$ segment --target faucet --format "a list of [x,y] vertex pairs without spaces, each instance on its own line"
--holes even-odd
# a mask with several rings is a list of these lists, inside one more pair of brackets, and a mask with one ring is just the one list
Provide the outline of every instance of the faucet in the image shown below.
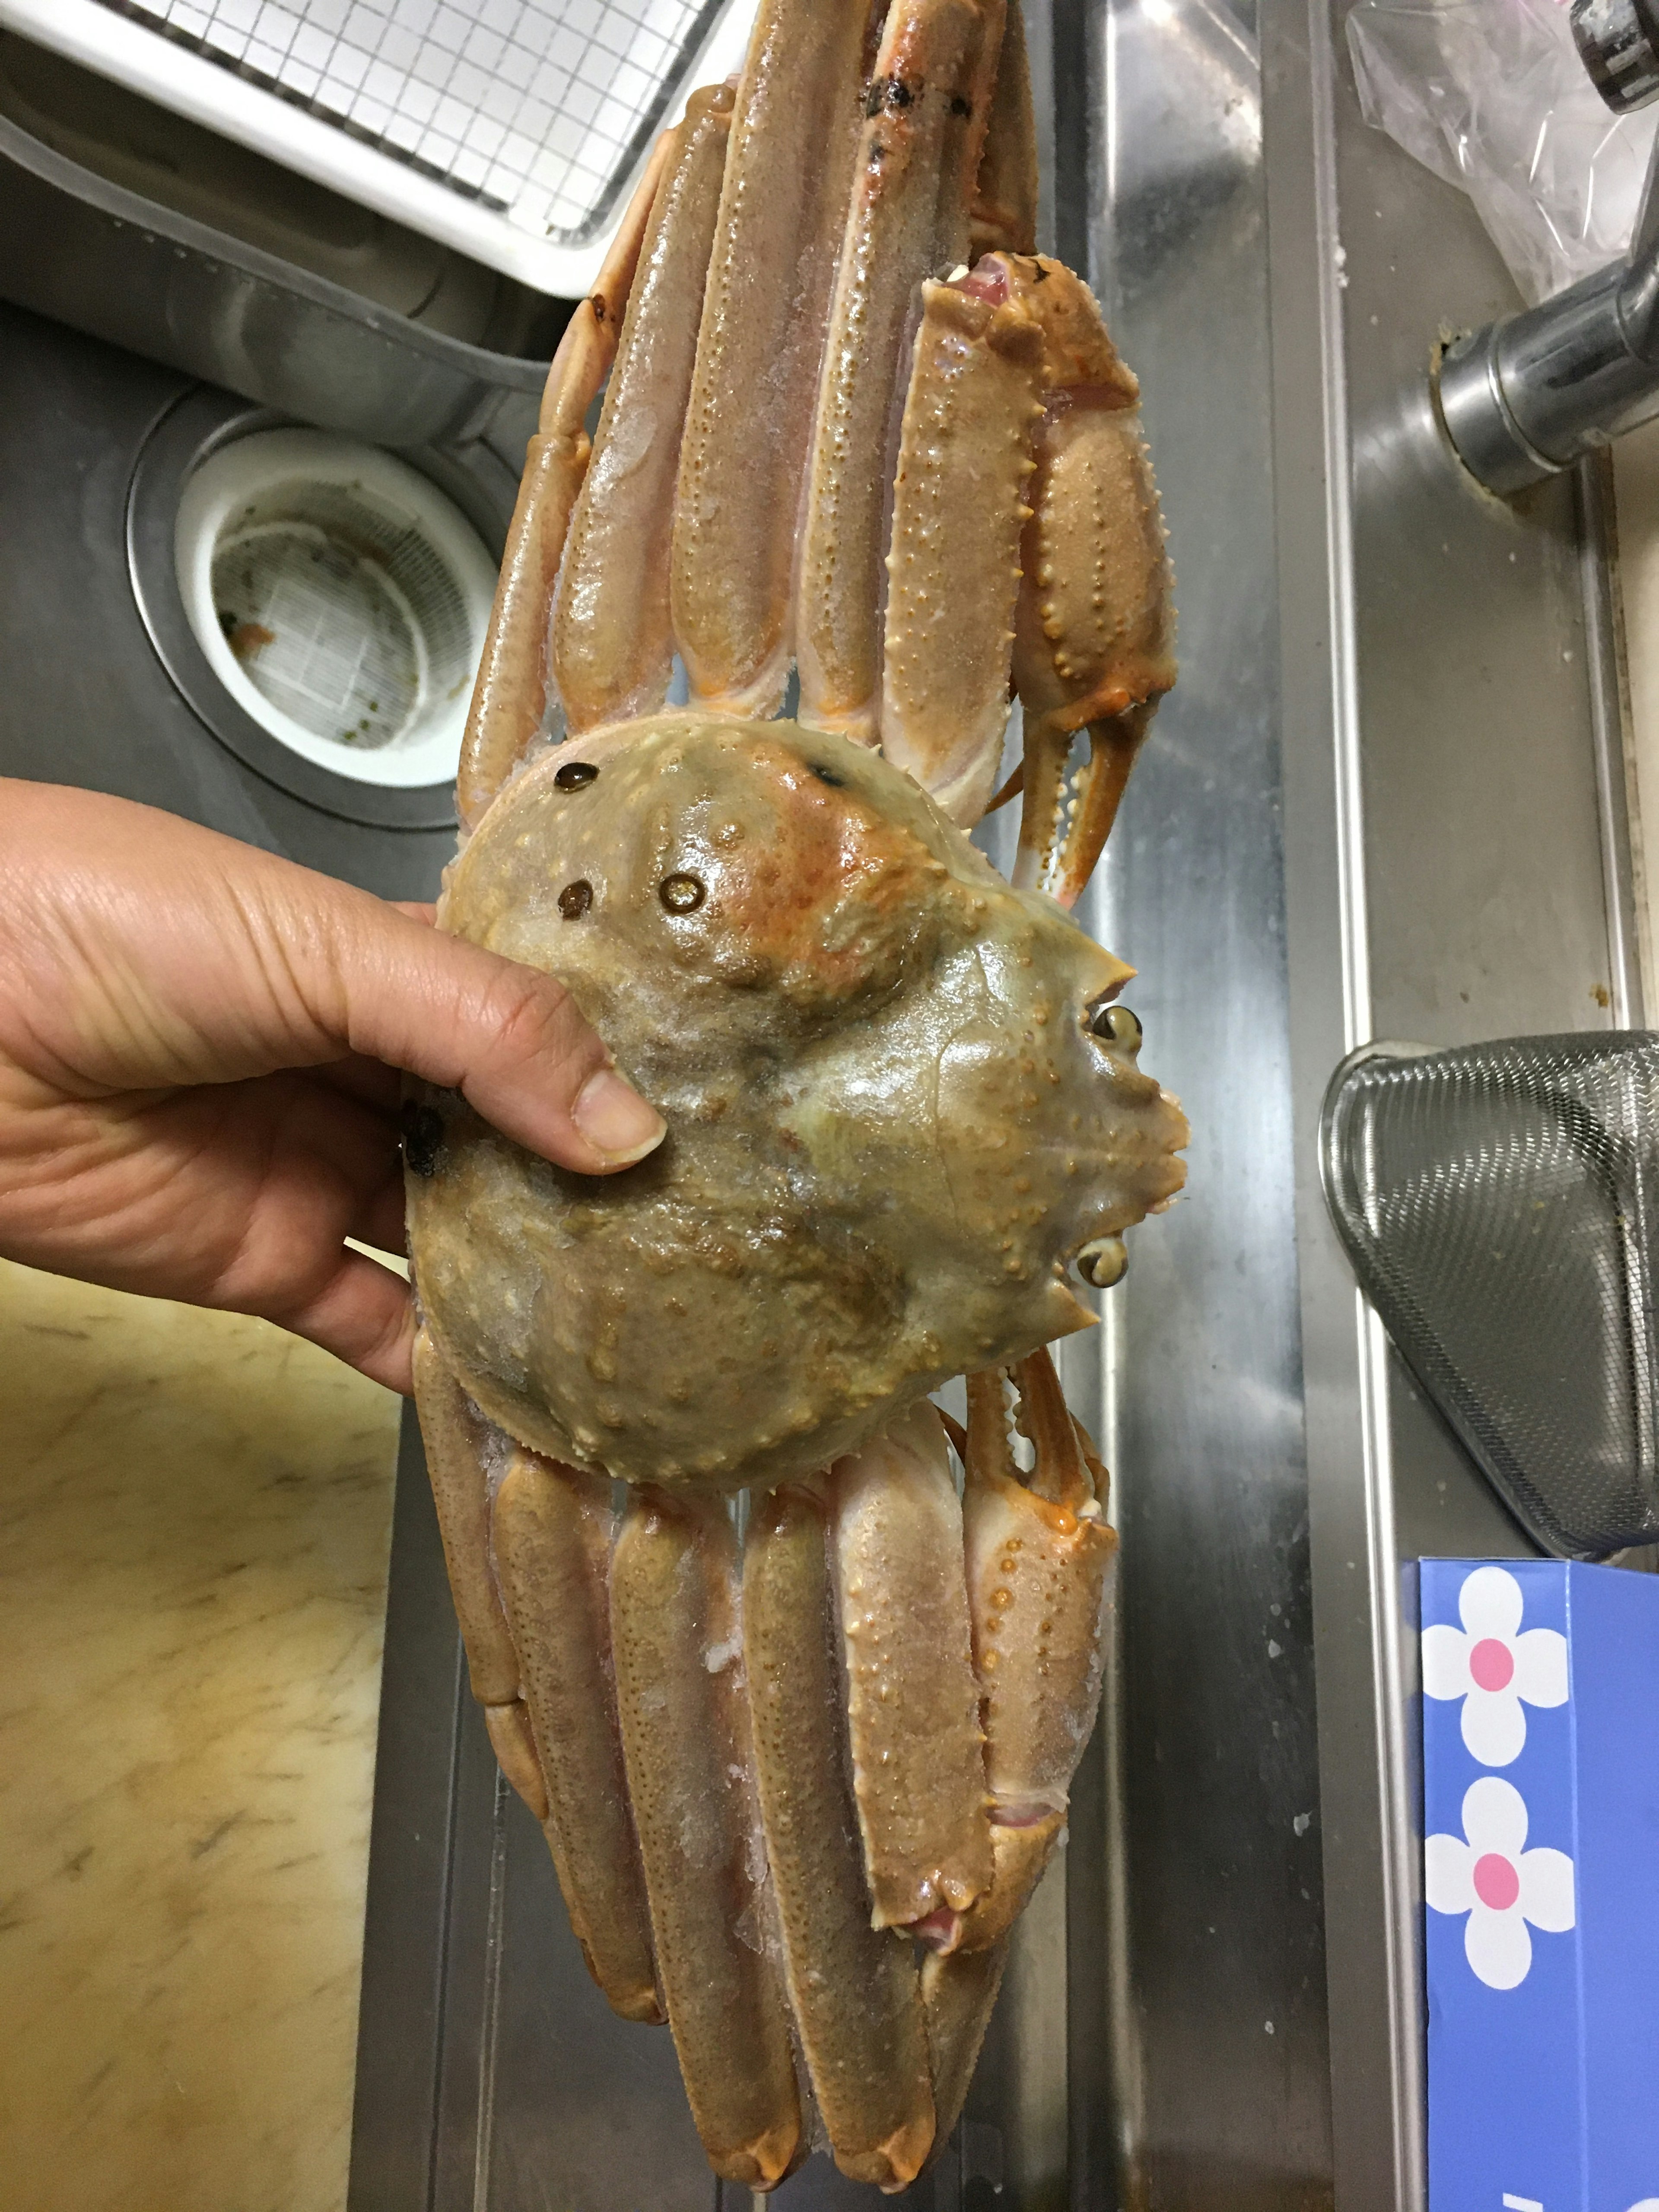
[[[1656,138],[1627,256],[1534,308],[1504,316],[1449,346],[1434,374],[1440,416],[1458,456],[1480,483],[1504,496],[1561,471],[1613,438],[1659,414],[1659,142]],[[1570,20],[1581,58],[1607,106],[1622,115],[1659,98],[1659,0],[1573,0]]]

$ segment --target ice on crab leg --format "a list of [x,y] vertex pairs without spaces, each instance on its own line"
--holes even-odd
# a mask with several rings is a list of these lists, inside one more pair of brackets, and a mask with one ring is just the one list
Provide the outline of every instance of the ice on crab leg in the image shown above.
[[575,309],[550,366],[536,434],[530,441],[471,708],[457,779],[457,808],[464,825],[472,828],[543,730],[550,678],[549,625],[555,585],[571,514],[592,451],[584,422],[611,367],[659,184],[678,137],[671,131],[659,137],[592,291]]
[[799,569],[796,624],[803,723],[874,742],[879,720],[881,558],[884,549],[891,419],[920,282],[949,264],[957,232],[966,240],[966,194],[972,189],[984,125],[973,113],[988,34],[1001,39],[1001,0],[893,0],[875,65],[842,245],[818,393]]
[[675,1498],[647,1487],[633,1493],[612,1560],[611,1618],[615,1669],[628,1778],[645,1870],[659,1976],[693,2115],[711,2165],[721,2178],[765,2191],[784,2178],[804,2148],[784,1991],[763,1923],[763,1854],[750,1798],[750,1735],[741,1655],[736,1540],[723,1498]]
[[595,1980],[620,2015],[636,2021],[661,2021],[641,1867],[629,1808],[610,1656],[609,1571],[613,1521],[608,1482],[520,1449],[514,1451],[495,1496],[493,1520],[495,1555],[507,1613],[520,1662],[523,1692],[547,1799],[543,1824],[573,1927]]
[[830,1477],[832,1554],[846,1685],[853,1788],[876,1928],[909,1925],[941,1909],[962,1913],[990,1886],[992,1864],[982,1745],[963,1570],[962,1516],[938,1413],[924,1401],[860,1452],[836,1464]]
[[845,1766],[840,1673],[834,1643],[823,1501],[815,1490],[789,1485],[755,1502],[744,1543],[744,1625],[757,1784],[798,2034],[836,2163],[849,2178],[895,2191],[915,2178],[934,2140],[933,2106],[918,1974],[910,1944],[899,1935],[873,1928]]
[[652,712],[666,696],[674,650],[669,605],[669,565],[681,428],[690,390],[698,321],[720,204],[732,102],[731,88],[720,85],[694,94],[655,198],[589,463],[569,523],[554,608],[551,645],[555,681],[569,731]]
[[870,0],[762,0],[737,95],[718,224],[696,337],[696,361],[680,455],[672,556],[673,624],[696,701],[726,711],[769,716],[781,701],[793,649],[791,593],[796,525],[831,290],[857,143]]

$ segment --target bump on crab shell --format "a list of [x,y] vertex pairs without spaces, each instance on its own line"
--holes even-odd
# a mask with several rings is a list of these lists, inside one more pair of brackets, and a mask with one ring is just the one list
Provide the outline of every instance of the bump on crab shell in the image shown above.
[[[451,875],[441,914],[446,927],[560,977],[671,1130],[660,1150],[621,1176],[591,1182],[523,1153],[460,1106],[447,1122],[442,1176],[410,1182],[411,1240],[429,1321],[467,1388],[494,1420],[538,1450],[634,1479],[770,1484],[841,1456],[949,1376],[1092,1324],[1063,1278],[1068,1255],[1133,1224],[1179,1186],[1185,1125],[1128,1056],[1088,1035],[1084,1012],[1128,973],[1042,896],[1012,890],[908,779],[860,745],[780,723],[673,713],[582,738],[565,750],[597,772],[573,788],[556,750],[497,801]],[[557,902],[572,882],[588,884],[592,900],[574,927]],[[691,878],[702,896],[663,892]]]

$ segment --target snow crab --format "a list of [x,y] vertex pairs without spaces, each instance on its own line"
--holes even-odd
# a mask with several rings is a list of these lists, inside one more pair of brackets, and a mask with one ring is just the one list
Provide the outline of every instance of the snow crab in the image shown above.
[[[1053,1851],[1099,1694],[1101,1614],[1112,1549],[1103,1467],[1064,1403],[1046,1346],[1092,1321],[1067,1272],[1108,1287],[1124,1270],[1123,1233],[1179,1188],[1185,1121],[1139,1062],[1139,1027],[1117,996],[1130,971],[1070,920],[1172,666],[1169,571],[1133,384],[1079,278],[1035,251],[1035,134],[1018,0],[763,0],[741,81],[699,93],[657,149],[595,292],[574,316],[549,377],[475,696],[458,790],[466,842],[447,881],[441,925],[561,977],[670,1131],[658,1152],[613,1178],[587,1181],[520,1152],[446,1093],[412,1098],[405,1129],[411,1252],[422,1312],[416,1395],[471,1678],[503,1770],[544,1827],[593,1977],[625,2017],[669,2022],[702,2141],[721,2177],[765,2191],[823,2140],[845,2173],[894,2191],[915,2177],[959,2113],[1018,1915]],[[1006,884],[965,834],[993,803],[1013,691],[1024,711],[1019,862]],[[928,1395],[966,1375],[965,1429]],[[665,704],[678,656],[690,703]]]

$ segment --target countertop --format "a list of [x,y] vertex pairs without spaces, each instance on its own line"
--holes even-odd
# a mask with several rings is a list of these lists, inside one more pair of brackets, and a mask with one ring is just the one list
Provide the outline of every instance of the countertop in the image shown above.
[[0,2006],[6,2021],[0,2088],[5,2204],[20,2212],[340,2212],[344,2197],[398,1400],[317,1350],[259,1322],[125,1297],[0,1263],[0,1435],[6,1442],[0,1516]]

